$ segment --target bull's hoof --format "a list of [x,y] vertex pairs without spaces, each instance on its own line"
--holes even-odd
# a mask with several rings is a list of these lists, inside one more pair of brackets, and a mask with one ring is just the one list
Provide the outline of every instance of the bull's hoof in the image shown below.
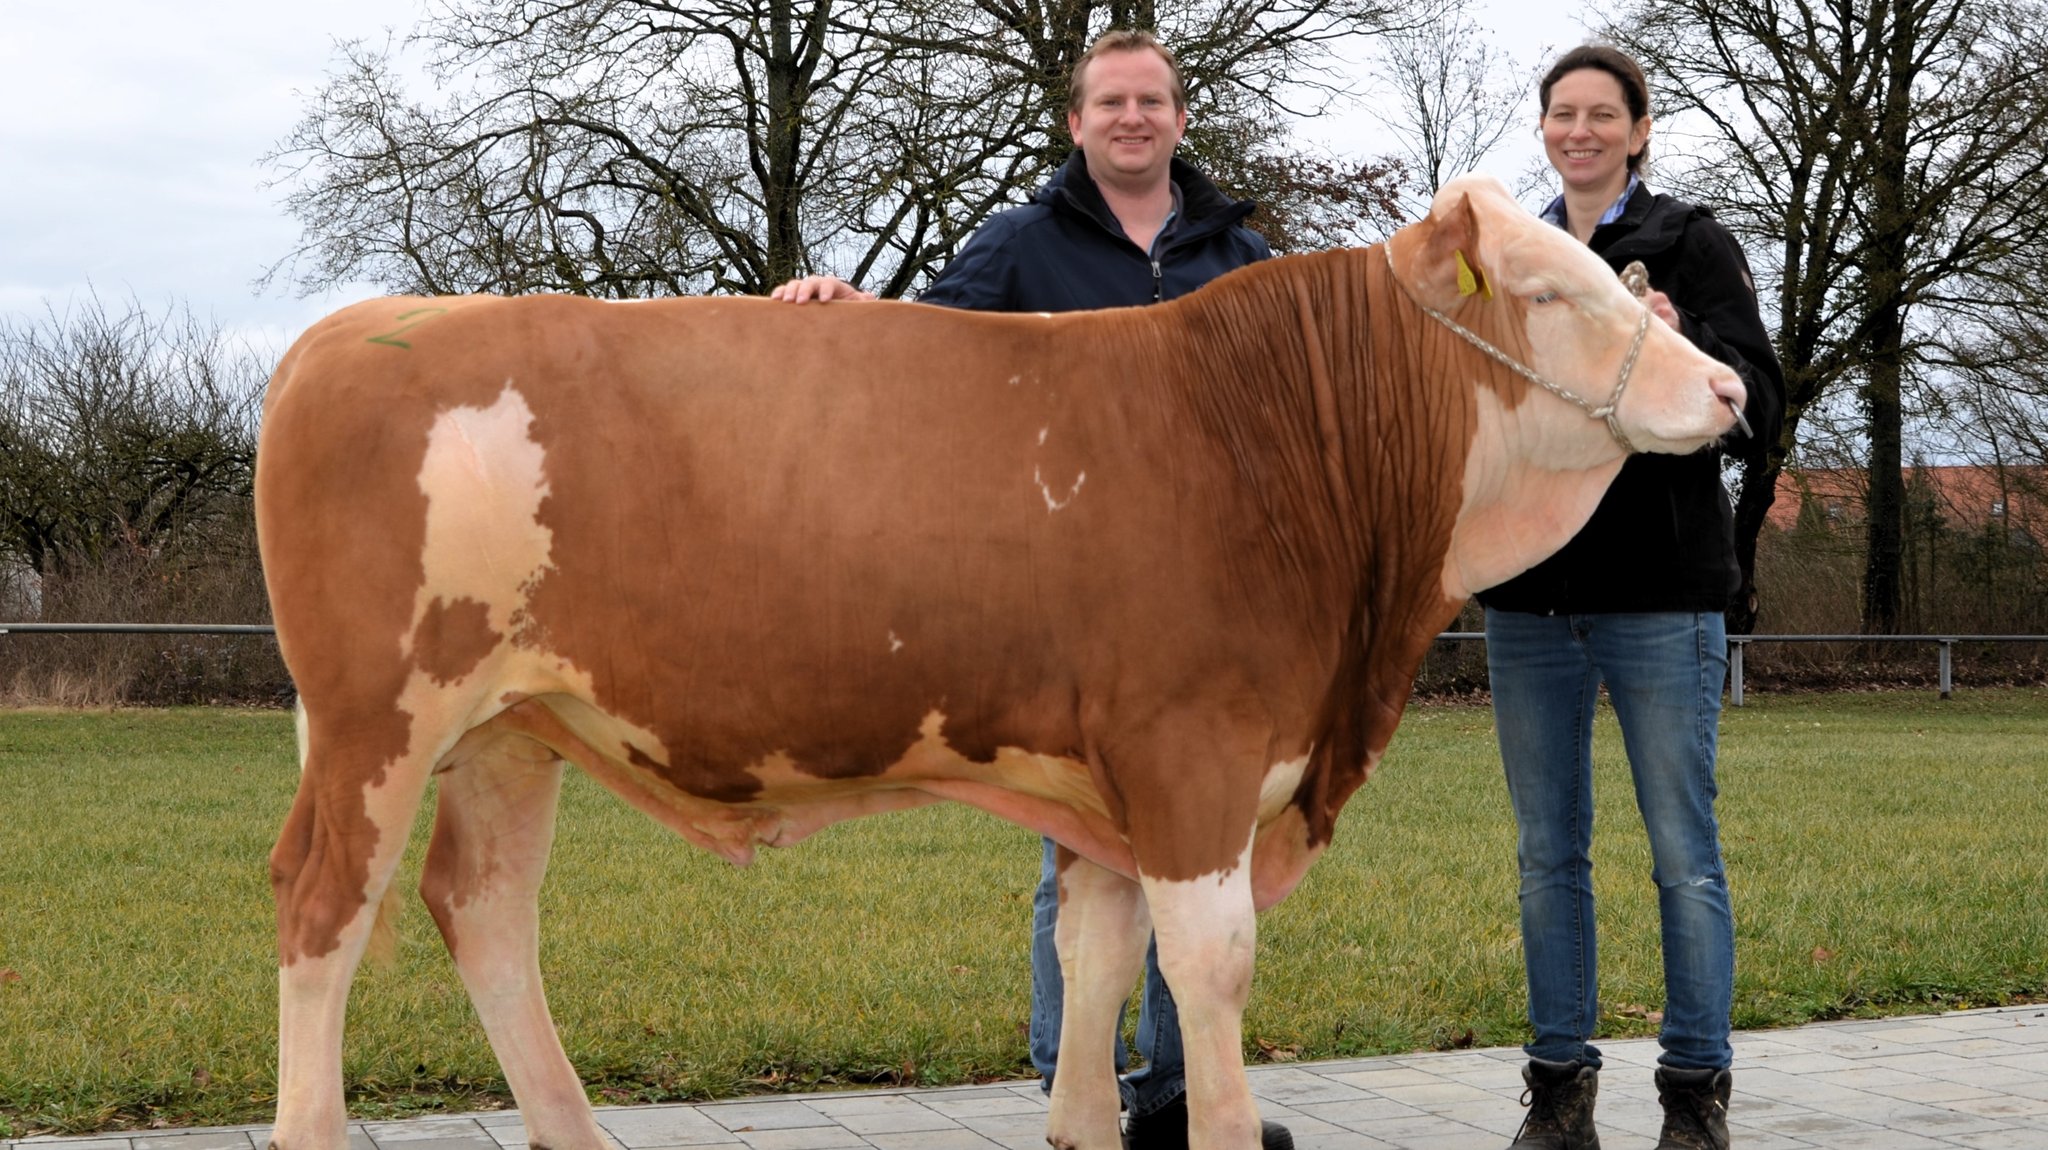
[[[1188,1150],[1188,1111],[1184,1094],[1148,1115],[1133,1115],[1127,1122],[1123,1138],[1124,1150]],[[1283,1125],[1270,1121],[1261,1121],[1261,1150],[1293,1150],[1294,1142],[1290,1131]]]

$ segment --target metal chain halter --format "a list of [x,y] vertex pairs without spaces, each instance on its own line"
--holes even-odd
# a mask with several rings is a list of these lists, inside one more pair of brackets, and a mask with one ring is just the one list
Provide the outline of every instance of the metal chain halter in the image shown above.
[[[1496,361],[1550,393],[1584,411],[1589,418],[1603,420],[1612,436],[1627,453],[1634,454],[1637,450],[1622,430],[1615,413],[1633,372],[1647,332],[1650,310],[1644,307],[1627,354],[1620,368],[1616,386],[1607,403],[1597,407],[1578,395],[1516,360],[1480,336],[1459,324],[1447,315],[1421,302],[1395,274],[1390,244],[1382,243],[1391,277],[1417,308]],[[1631,289],[1638,298],[1647,292],[1647,275],[1639,261],[1630,265],[1622,274],[1624,284],[1630,284],[1629,276],[1632,271],[1640,278],[1641,290]]]

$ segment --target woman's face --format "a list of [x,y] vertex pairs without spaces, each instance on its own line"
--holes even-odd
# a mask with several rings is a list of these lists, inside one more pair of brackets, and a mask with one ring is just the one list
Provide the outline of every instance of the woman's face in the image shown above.
[[1622,85],[1612,74],[1597,68],[1582,68],[1566,73],[1553,84],[1541,127],[1547,158],[1569,188],[1591,191],[1611,189],[1616,195],[1626,183],[1628,159],[1647,143],[1651,122],[1647,116],[1632,123]]

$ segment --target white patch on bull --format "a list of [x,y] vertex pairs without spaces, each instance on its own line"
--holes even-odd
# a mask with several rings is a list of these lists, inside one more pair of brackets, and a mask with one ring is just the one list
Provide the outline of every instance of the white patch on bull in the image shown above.
[[[422,565],[425,575],[412,612],[415,631],[435,599],[448,606],[466,598],[485,605],[489,628],[501,635],[511,634],[515,614],[524,606],[524,592],[549,565],[553,532],[539,522],[539,507],[550,491],[544,473],[545,451],[529,434],[534,415],[510,379],[489,407],[455,407],[441,412],[431,426],[417,484],[427,499]],[[405,646],[409,656],[413,640],[410,633]]]
[[1048,509],[1049,514],[1063,509],[1072,503],[1085,482],[1086,472],[1080,472],[1065,498],[1056,498],[1049,484],[1045,481],[1039,468],[1034,466],[1034,481],[1040,490]]
[[1033,314],[1042,319],[1052,319],[1053,313],[1040,311]]
[[[470,672],[454,682],[436,684],[426,671],[415,668],[402,690],[398,706],[414,717],[413,731],[447,732],[447,744],[431,750],[438,761],[466,731],[487,721],[518,699],[551,694],[586,699],[596,697],[593,677],[555,652],[518,642],[530,592],[551,570],[552,532],[540,522],[539,508],[548,494],[545,449],[530,436],[533,411],[510,378],[494,401],[486,407],[453,407],[436,415],[417,482],[427,501],[422,562],[423,576],[401,653],[412,655],[419,625],[437,598],[446,607],[466,598],[483,604],[487,626],[505,639]],[[654,732],[606,717],[597,723],[595,709],[552,708],[574,732],[594,746],[630,744],[660,752],[663,742]]]
[[1261,782],[1256,820],[1262,826],[1276,816],[1295,795],[1310,759],[1309,753],[1296,758],[1277,762],[1268,767]]
[[891,653],[899,651],[904,647],[904,643],[892,629],[888,634],[889,649]]
[[1012,375],[1007,382],[1011,386],[1018,386],[1021,382],[1021,376]]
[[1042,446],[1046,443],[1049,432],[1049,427],[1044,427],[1039,430],[1037,437],[1037,445]]
[[1460,507],[1439,581],[1446,598],[1459,602],[1521,573],[1565,545],[1587,521],[1625,458],[1601,425],[1566,405],[1547,402],[1548,397],[1530,394],[1515,409],[1506,408],[1490,388],[1476,385],[1474,435],[1466,455]]
[[309,743],[310,722],[302,696],[296,700],[294,706],[294,726],[299,765],[302,776],[306,766]]
[[[1242,1028],[1238,1011],[1250,989],[1257,938],[1251,871],[1252,843],[1250,835],[1232,867],[1180,882],[1141,877],[1162,967],[1182,1004],[1181,1025],[1187,1068],[1188,1098],[1203,1100],[1218,1145],[1254,1145],[1259,1137],[1257,1110],[1241,1065]],[[1191,1004],[1208,1002],[1213,1009],[1196,1011]]]

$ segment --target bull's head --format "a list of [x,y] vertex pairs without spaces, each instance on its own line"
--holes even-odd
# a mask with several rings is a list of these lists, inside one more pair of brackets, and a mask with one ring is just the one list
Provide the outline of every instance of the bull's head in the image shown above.
[[[1563,231],[1530,215],[1492,178],[1469,174],[1446,185],[1435,199],[1428,217],[1397,235],[1387,248],[1397,279],[1417,302],[1497,361],[1565,402],[1557,403],[1526,388],[1496,388],[1499,399],[1516,414],[1526,434],[1553,424],[1556,435],[1541,435],[1568,455],[1547,461],[1559,467],[1587,467],[1615,449],[1687,454],[1728,434],[1746,395],[1734,370],[1699,351],[1679,333],[1654,318],[1598,257]],[[1613,443],[1576,433],[1568,424],[1591,417],[1606,424]],[[1480,375],[1504,382],[1503,373],[1488,370]]]
[[1525,212],[1494,179],[1468,175],[1445,185],[1427,218],[1393,236],[1385,250],[1394,275],[1409,299],[1435,319],[1415,316],[1457,351],[1438,360],[1472,389],[1473,439],[1465,460],[1462,500],[1443,574],[1444,593],[1455,600],[1514,576],[1561,548],[1585,524],[1629,451],[1692,453],[1730,432],[1746,393],[1736,374],[1653,316],[1598,257],[1563,231]]

